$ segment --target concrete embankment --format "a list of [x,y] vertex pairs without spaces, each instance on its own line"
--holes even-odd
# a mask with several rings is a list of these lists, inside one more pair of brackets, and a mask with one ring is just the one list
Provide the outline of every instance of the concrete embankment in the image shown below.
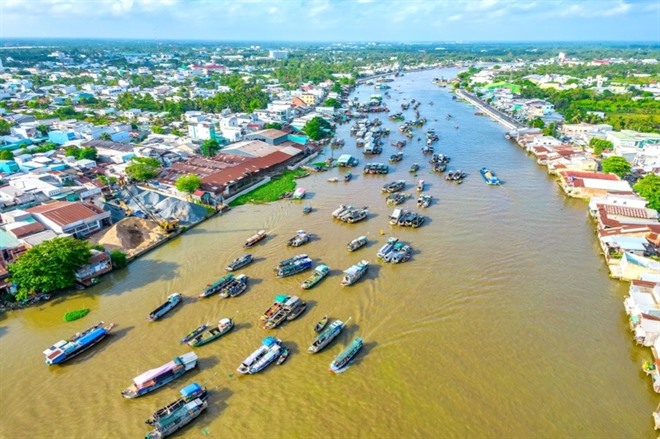
[[456,90],[456,95],[462,98],[476,107],[481,111],[502,125],[511,130],[517,129],[521,127],[521,125],[504,113],[491,107],[480,99],[464,90]]

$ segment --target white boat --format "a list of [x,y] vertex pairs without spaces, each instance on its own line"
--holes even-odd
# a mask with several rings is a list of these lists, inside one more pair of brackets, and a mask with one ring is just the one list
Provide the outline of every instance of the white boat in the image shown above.
[[341,282],[341,286],[349,286],[353,284],[359,280],[367,271],[369,262],[363,259],[362,261],[350,267],[344,271],[345,275]]

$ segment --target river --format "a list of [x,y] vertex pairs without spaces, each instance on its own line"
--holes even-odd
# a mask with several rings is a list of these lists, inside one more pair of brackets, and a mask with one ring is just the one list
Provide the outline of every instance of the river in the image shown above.
[[[209,410],[176,437],[536,437],[652,437],[651,413],[657,402],[649,381],[640,371],[641,362],[651,354],[633,345],[622,305],[628,284],[610,280],[601,258],[584,201],[566,198],[549,175],[520,149],[503,138],[504,129],[432,83],[433,77],[455,75],[454,69],[407,74],[393,82],[387,103],[395,112],[404,98],[421,100],[420,113],[431,121],[422,130],[433,126],[441,138],[435,149],[452,157],[450,166],[470,173],[463,185],[450,184],[431,172],[416,140],[403,148],[404,158],[388,176],[362,176],[364,157],[348,134],[349,124],[338,128],[347,145],[328,154],[352,153],[362,161],[352,182],[328,183],[327,178],[345,173],[337,168],[299,181],[308,190],[308,199],[237,208],[208,221],[132,263],[128,268],[106,276],[98,286],[28,309],[0,314],[0,397],[0,438],[95,438],[140,437],[148,430],[144,420],[157,408],[177,398],[179,388],[194,380],[210,388]],[[119,394],[138,373],[161,365],[187,350],[177,341],[196,325],[232,316],[237,327],[218,341],[198,349],[200,367],[173,383],[137,400],[126,400]],[[413,193],[417,178],[423,178],[436,201],[425,211],[428,221],[417,230],[390,227],[386,217],[391,212],[379,190],[386,181],[407,179],[407,193]],[[194,300],[204,286],[223,275],[225,263],[243,253],[243,241],[262,227],[271,235],[251,250],[258,261],[242,270],[251,278],[249,290],[239,298]],[[111,337],[62,367],[44,366],[42,349],[100,320],[119,324]],[[237,376],[235,369],[267,334],[274,334],[293,350],[283,366],[272,366],[256,376]],[[332,268],[331,275],[307,292],[298,287],[308,273],[277,280],[271,269],[278,261],[302,251]],[[259,315],[282,293],[300,295],[309,305],[302,317],[268,333],[258,326]],[[342,334],[325,351],[312,356],[305,352],[312,340],[314,323],[325,314],[340,319],[353,318]],[[392,266],[376,260],[376,252],[389,236],[398,237],[416,249],[411,262]],[[327,371],[332,358],[358,334],[366,345],[348,371],[337,376]],[[370,206],[369,220],[350,225],[331,219],[331,212],[341,203]],[[189,296],[183,305],[156,323],[146,322],[146,315],[174,291]],[[352,287],[340,288],[341,271],[363,258],[372,262],[367,275]],[[313,241],[297,250],[284,245],[299,228],[315,235]],[[477,171],[489,165],[505,183],[500,187],[487,186]],[[384,162],[395,149],[388,142],[401,138],[396,123],[384,121],[393,131],[377,161]],[[64,312],[84,307],[92,309],[88,317],[73,323],[62,322]],[[351,254],[344,245],[359,235],[368,235],[370,245]],[[365,84],[354,95],[366,100],[375,90]],[[407,172],[413,161],[423,165],[416,179]],[[304,205],[313,205],[314,213],[302,215]],[[401,207],[414,207],[414,197]]]

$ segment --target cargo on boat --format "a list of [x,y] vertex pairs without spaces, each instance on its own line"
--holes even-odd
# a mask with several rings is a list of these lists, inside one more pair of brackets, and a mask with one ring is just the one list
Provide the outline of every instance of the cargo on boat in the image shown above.
[[220,279],[215,282],[206,286],[202,292],[199,296],[201,298],[205,298],[215,294],[220,291],[234,280],[234,277],[232,273],[230,273],[220,278]]
[[255,245],[257,243],[265,238],[266,238],[267,234],[265,230],[260,230],[254,235],[247,239],[244,245],[244,247],[251,247]]
[[223,318],[219,320],[218,325],[209,327],[208,325],[203,332],[198,333],[195,337],[188,340],[187,343],[190,347],[199,347],[214,341],[228,332],[234,327],[234,323],[232,319],[228,318]]
[[81,332],[76,334],[69,339],[59,341],[49,348],[43,351],[45,358],[45,363],[49,365],[54,365],[63,363],[85,351],[100,342],[105,338],[115,325],[114,323],[107,325],[101,322]]
[[293,320],[302,314],[306,308],[307,303],[297,296],[278,295],[275,298],[274,302],[264,313],[260,318],[263,329],[274,329],[285,321]]
[[150,313],[147,318],[149,321],[153,321],[157,320],[166,314],[173,309],[177,305],[182,302],[182,296],[179,292],[169,295],[166,301]]
[[159,367],[147,371],[139,375],[133,379],[133,383],[121,393],[124,397],[129,399],[136,398],[159,388],[167,384],[180,376],[196,367],[198,358],[195,353],[191,352],[176,357],[171,361]]
[[321,264],[315,268],[313,274],[302,283],[301,286],[302,289],[309,289],[313,287],[325,277],[326,277],[330,270],[327,265]]

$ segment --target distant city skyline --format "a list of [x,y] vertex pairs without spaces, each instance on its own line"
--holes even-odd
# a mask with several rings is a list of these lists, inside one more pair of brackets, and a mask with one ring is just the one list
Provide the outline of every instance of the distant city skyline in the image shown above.
[[640,41],[660,43],[660,1],[656,0],[424,0],[292,0],[288,1],[250,0],[223,1],[214,0],[0,0],[0,38],[94,38],[243,41],[490,41]]

